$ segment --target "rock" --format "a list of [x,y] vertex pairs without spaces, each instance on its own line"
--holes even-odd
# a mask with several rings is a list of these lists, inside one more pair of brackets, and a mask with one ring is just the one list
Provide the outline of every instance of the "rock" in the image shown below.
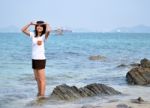
[[129,84],[138,85],[146,85],[150,84],[150,63],[149,65],[150,61],[146,59],[142,59],[141,62],[140,66],[133,68],[128,72],[126,76],[127,80],[127,81]]
[[131,101],[132,103],[136,103],[140,104],[144,102],[144,100],[140,97],[136,98],[138,99],[132,99]]
[[106,59],[106,57],[99,55],[94,55],[96,56],[91,56],[90,55],[89,60],[97,61],[98,60],[102,60]]
[[141,67],[146,68],[150,68],[150,61],[147,59],[145,58],[141,60]]
[[144,100],[140,97],[136,99],[140,102],[144,102]]
[[81,88],[77,88],[76,86],[69,86],[65,84],[57,86],[54,89],[51,95],[50,94],[50,98],[61,100],[68,100],[77,99],[85,97],[89,97],[101,95],[115,95],[122,94],[118,91],[114,90],[114,89],[103,84],[99,84],[95,83],[93,84],[91,84]]
[[101,108],[101,106],[97,106],[89,105],[85,105],[80,108]]
[[115,107],[120,108],[129,108],[129,106],[125,104],[119,104]]
[[128,66],[129,65],[121,64],[116,67],[119,68],[120,68]]
[[138,63],[131,63],[130,66],[135,67],[139,67],[141,65]]
[[138,63],[133,63],[129,64],[128,65],[126,64],[121,64],[117,66],[117,68],[121,68],[130,67],[139,67],[141,65]]

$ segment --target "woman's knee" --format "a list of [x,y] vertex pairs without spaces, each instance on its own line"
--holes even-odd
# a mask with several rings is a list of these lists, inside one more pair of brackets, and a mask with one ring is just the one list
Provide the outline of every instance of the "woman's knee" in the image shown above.
[[41,82],[45,81],[45,78],[43,77],[39,77],[37,78],[39,81],[43,81]]
[[37,80],[38,79],[40,81],[45,81],[45,70],[43,69],[42,69],[38,70]]

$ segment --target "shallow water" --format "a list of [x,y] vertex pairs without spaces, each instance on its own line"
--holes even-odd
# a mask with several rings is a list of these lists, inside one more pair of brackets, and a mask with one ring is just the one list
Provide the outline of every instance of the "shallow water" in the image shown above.
[[[150,87],[130,86],[126,85],[125,77],[126,73],[130,70],[131,67],[116,68],[121,64],[126,64],[137,63],[143,58],[150,58],[150,34],[116,33],[69,33],[62,36],[51,35],[48,40],[45,44],[46,48],[47,66],[46,65],[47,86],[46,95],[48,96],[52,91],[55,86],[61,84],[65,83],[69,85],[75,85],[79,87],[92,83],[103,83],[113,87],[118,90],[128,95],[126,96],[100,97],[95,97],[93,102],[93,98],[87,99],[81,99],[83,100],[67,103],[63,101],[60,105],[56,102],[51,102],[45,103],[43,107],[48,108],[52,107],[59,108],[66,108],[67,106],[78,107],[82,106],[84,104],[100,102],[109,102],[109,100],[122,99],[136,98],[140,96],[149,101],[150,98],[146,95],[150,93]],[[17,33],[0,33],[1,38],[0,43],[1,54],[0,59],[0,107],[10,108],[17,108],[24,107],[32,101],[36,100],[36,96],[37,90],[31,66],[31,42],[30,38],[24,35]],[[101,61],[91,61],[87,58],[92,55],[101,55],[106,57],[106,59]],[[40,107],[39,105],[37,106],[30,106],[33,107]]]

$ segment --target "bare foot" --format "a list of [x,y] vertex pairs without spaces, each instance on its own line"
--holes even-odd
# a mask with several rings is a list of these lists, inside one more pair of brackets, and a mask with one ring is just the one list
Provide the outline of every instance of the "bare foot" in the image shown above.
[[37,98],[40,100],[46,99],[46,97],[44,96],[38,96]]

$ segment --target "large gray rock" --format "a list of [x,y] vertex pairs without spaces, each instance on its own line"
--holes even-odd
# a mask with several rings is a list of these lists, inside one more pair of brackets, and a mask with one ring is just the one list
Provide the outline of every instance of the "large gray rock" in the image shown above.
[[60,100],[69,100],[76,99],[84,97],[90,97],[100,95],[113,95],[122,94],[118,91],[114,90],[114,89],[103,84],[99,84],[96,83],[92,84],[86,86],[82,88],[78,88],[75,86],[69,86],[65,84],[57,86],[54,89],[50,97],[51,98],[57,99]]
[[128,72],[126,76],[127,80],[127,81],[129,84],[138,85],[146,85],[150,84],[150,61],[147,59],[142,59],[141,62],[140,66],[133,68]]

